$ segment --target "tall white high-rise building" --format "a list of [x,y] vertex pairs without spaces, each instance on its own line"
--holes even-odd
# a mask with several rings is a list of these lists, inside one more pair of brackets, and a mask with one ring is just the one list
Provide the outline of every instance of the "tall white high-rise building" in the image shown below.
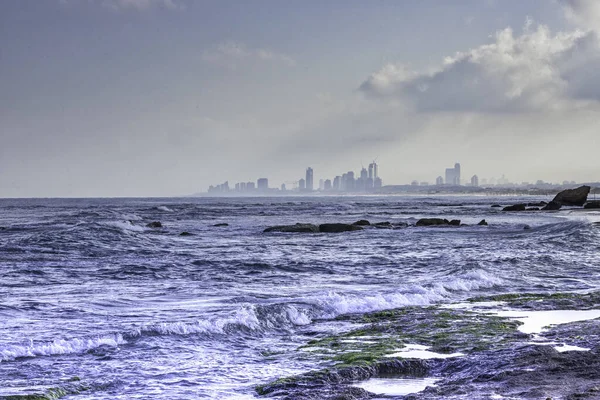
[[314,189],[313,173],[313,169],[310,167],[309,166],[306,170],[306,190],[309,191],[313,191]]

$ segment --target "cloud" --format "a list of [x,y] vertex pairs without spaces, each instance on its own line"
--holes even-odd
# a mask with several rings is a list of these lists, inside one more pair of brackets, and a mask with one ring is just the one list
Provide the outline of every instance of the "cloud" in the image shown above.
[[432,71],[413,71],[400,64],[387,64],[363,82],[359,89],[369,97],[400,100],[408,107],[413,107],[418,111],[508,112],[564,109],[584,105],[591,100],[600,100],[600,71],[600,46],[597,34],[592,31],[585,32],[580,30],[552,34],[547,26],[539,25],[534,30],[532,21],[527,19],[521,35],[516,37],[510,27],[496,33],[494,42],[446,58],[441,65]]
[[250,48],[243,44],[238,42],[228,41],[219,44],[213,49],[204,52],[202,58],[204,61],[231,69],[236,69],[239,65],[249,61],[261,61],[277,63],[292,67],[296,66],[296,61],[291,57],[285,54],[276,52],[266,49],[256,49]]
[[[143,11],[155,8],[170,9],[168,10],[184,9],[185,6],[182,0],[86,0],[90,4],[95,4],[114,11],[123,11],[132,10]],[[81,3],[85,0],[60,0],[61,5],[67,5]]]
[[567,18],[574,23],[587,29],[600,31],[600,2],[596,0],[560,0],[563,5],[565,13]]

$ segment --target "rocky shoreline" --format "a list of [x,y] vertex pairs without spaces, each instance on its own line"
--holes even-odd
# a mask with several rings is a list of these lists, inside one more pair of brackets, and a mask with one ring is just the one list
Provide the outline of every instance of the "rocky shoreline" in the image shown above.
[[[358,315],[342,315],[338,319],[355,322],[362,327],[340,335],[318,337],[297,350],[311,353],[325,368],[257,386],[256,391],[261,396],[288,399],[352,399],[391,398],[356,386],[377,377],[392,382],[399,378],[409,379],[436,378],[436,383],[417,393],[391,397],[417,400],[426,399],[476,399],[499,398],[540,399],[600,399],[600,323],[598,319],[584,320],[552,326],[536,334],[522,332],[523,320],[495,315],[500,309],[534,313],[555,310],[592,310],[600,308],[600,291],[587,294],[559,293],[553,295],[541,294],[511,294],[470,299],[469,303],[456,306],[410,307]],[[422,349],[415,353],[414,348]]]

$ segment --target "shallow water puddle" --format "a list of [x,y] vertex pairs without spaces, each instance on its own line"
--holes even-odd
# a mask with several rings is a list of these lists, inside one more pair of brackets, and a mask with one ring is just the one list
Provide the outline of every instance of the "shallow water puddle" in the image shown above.
[[494,311],[493,314],[498,316],[516,319],[524,323],[517,330],[527,334],[536,334],[541,333],[544,328],[551,325],[556,325],[582,321],[600,318],[600,310],[562,310],[540,311],[531,311],[510,310],[506,311]]
[[386,357],[416,358],[419,359],[435,359],[450,358],[464,356],[464,353],[455,353],[447,354],[437,353],[427,350],[431,347],[420,345],[414,344],[410,344],[405,347],[401,349],[397,352],[392,354],[386,355]]
[[548,345],[549,346],[553,346],[555,350],[559,352],[576,351],[590,351],[591,349],[572,345],[564,344],[566,343],[550,342],[537,341],[533,341],[531,342],[527,342],[527,344],[544,346]]
[[419,392],[430,386],[435,386],[435,383],[440,379],[432,378],[392,378],[388,379],[384,378],[372,378],[362,382],[358,383],[352,386],[361,388],[378,395],[391,395],[389,396],[405,395]]

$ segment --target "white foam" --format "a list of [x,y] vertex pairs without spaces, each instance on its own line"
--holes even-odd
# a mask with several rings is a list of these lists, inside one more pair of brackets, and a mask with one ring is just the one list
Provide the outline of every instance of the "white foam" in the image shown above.
[[527,342],[527,344],[538,345],[542,346],[543,345],[549,345],[553,346],[555,350],[559,352],[574,351],[590,351],[591,349],[572,345],[568,345],[564,343],[552,342],[536,341],[532,341],[534,342]]
[[293,306],[288,305],[284,307],[281,315],[273,315],[273,319],[259,319],[255,306],[245,306],[238,309],[230,317],[207,320],[200,320],[193,322],[168,322],[142,326],[131,334],[137,336],[147,332],[157,333],[163,335],[182,335],[210,333],[219,334],[225,334],[230,329],[235,329],[235,327],[242,327],[251,330],[257,330],[273,328],[279,328],[275,325],[282,314],[290,324],[299,326],[306,325],[311,323],[311,319],[302,311]]
[[172,212],[174,211],[166,206],[161,206],[163,205],[156,207],[158,210],[168,212]]
[[362,382],[352,385],[366,390],[377,395],[381,395],[398,396],[421,392],[428,386],[434,386],[438,379],[432,378],[400,378],[394,379],[376,378],[372,378]]
[[120,345],[127,343],[120,334],[116,335],[92,338],[80,338],[56,340],[49,343],[36,343],[31,341],[29,345],[11,345],[0,347],[0,361],[7,361],[22,357],[30,357],[56,355],[79,353],[83,353],[102,346],[118,347]]
[[534,334],[541,333],[544,328],[551,325],[556,325],[582,321],[600,318],[600,310],[569,310],[531,311],[509,310],[503,311],[495,311],[490,313],[503,317],[513,318],[523,322],[523,325],[519,326],[518,330],[527,334]]
[[140,232],[145,231],[144,227],[132,224],[130,221],[109,221],[105,222],[101,223],[106,226],[115,227],[125,231],[131,231]]
[[397,358],[397,357],[404,358],[429,359],[440,359],[460,357],[465,355],[462,353],[455,353],[447,354],[437,353],[427,350],[431,347],[420,345],[414,344],[410,344],[395,353],[387,355],[384,357]]

